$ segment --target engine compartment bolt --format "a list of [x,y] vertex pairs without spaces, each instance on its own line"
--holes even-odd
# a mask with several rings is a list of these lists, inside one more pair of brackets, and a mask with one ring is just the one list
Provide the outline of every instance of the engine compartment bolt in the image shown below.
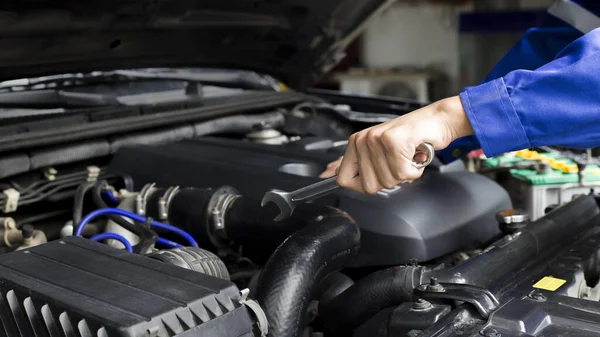
[[416,310],[424,310],[429,308],[432,307],[432,304],[424,299],[420,298],[413,303],[413,307],[412,308]]
[[480,331],[480,335],[487,337],[501,337],[501,334],[496,330],[492,328],[487,328],[485,329]]
[[429,284],[427,287],[427,291],[438,292],[444,291],[444,287],[440,284],[439,283],[437,278],[435,277],[431,277],[430,280]]
[[547,299],[546,296],[542,293],[536,290],[534,290],[527,296],[531,299],[536,300],[534,301],[539,301],[541,302],[546,300]]

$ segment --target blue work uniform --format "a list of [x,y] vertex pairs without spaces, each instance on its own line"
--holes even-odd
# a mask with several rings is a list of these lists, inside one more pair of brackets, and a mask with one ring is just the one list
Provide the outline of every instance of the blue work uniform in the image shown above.
[[460,94],[460,100],[476,135],[457,139],[445,149],[437,152],[443,162],[450,162],[476,149],[482,149],[487,157],[534,146],[555,145],[576,148],[588,148],[600,146],[600,35],[599,0],[576,1],[558,0],[549,9],[544,23],[541,27],[529,29],[492,70],[480,85],[465,88]]

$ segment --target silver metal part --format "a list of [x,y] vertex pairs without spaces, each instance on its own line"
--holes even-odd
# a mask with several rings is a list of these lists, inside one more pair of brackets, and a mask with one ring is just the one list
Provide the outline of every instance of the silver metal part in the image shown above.
[[172,200],[179,190],[179,186],[170,186],[165,192],[162,197],[159,198],[158,203],[158,215],[160,220],[164,222],[168,220],[169,207]]
[[277,130],[273,129],[267,129],[260,130],[249,133],[246,137],[250,140],[256,143],[275,145],[281,145],[289,142],[289,138]]
[[166,202],[163,196],[158,200],[158,211],[159,219],[162,221],[166,220],[168,215],[166,206]]
[[146,214],[146,205],[148,197],[155,189],[155,183],[151,183],[153,184],[146,184],[139,193],[136,198],[136,213],[141,216],[145,216]]
[[211,222],[215,231],[224,230],[224,221],[225,211],[228,207],[231,202],[239,197],[239,195],[229,194],[223,194],[218,197],[216,205],[211,209]]
[[268,335],[269,325],[266,315],[262,308],[260,307],[259,303],[255,301],[248,298],[249,293],[249,289],[244,289],[240,291],[241,297],[239,303],[246,306],[253,313],[256,318],[257,322],[257,327],[260,333],[260,336],[263,337]]
[[[271,190],[266,193],[261,202],[261,206],[265,206],[267,203],[272,202],[278,206],[280,213],[275,217],[274,221],[280,221],[290,217],[298,204],[311,201],[329,194],[339,188],[337,184],[337,176],[329,178],[291,192],[287,192],[278,190]],[[426,160],[422,162],[412,161],[412,165],[418,168],[423,168],[431,163],[435,155],[435,151],[432,145],[428,143],[422,143],[417,149],[416,153],[425,153],[427,156]]]
[[209,238],[212,244],[216,247],[226,247],[228,244],[228,240],[225,229],[225,217],[227,209],[229,209],[231,204],[241,196],[238,191],[232,187],[224,185],[218,188],[208,202],[208,208],[209,212],[207,221],[209,226]]
[[164,200],[164,211],[160,213],[161,219],[162,220],[167,220],[168,218],[168,213],[171,202],[173,198],[177,193],[180,189],[179,186],[172,186],[167,189],[161,200]]
[[337,177],[335,176],[316,183],[292,192],[287,192],[276,190],[267,191],[260,204],[264,207],[267,203],[272,202],[278,206],[280,213],[275,217],[274,221],[281,221],[291,216],[297,204],[313,200],[326,195],[334,191],[340,187],[337,184]]
[[522,210],[516,210],[513,209],[500,211],[496,214],[497,219],[500,223],[507,224],[514,224],[523,223],[529,221],[529,215],[526,211]]

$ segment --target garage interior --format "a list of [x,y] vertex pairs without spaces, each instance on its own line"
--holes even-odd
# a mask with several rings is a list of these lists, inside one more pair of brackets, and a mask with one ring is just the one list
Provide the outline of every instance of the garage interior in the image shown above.
[[[600,36],[600,0],[16,0],[0,2],[0,337],[600,337],[600,94]],[[521,56],[536,48],[550,52],[516,58],[517,69],[490,79],[519,41]],[[563,25],[548,26],[549,8],[562,15]],[[548,68],[537,68],[545,56]]]

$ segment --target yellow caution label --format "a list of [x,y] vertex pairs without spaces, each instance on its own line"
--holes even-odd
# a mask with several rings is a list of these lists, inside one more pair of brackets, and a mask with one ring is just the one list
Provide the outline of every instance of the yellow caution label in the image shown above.
[[289,91],[289,87],[282,82],[278,82],[277,84],[279,88],[280,91]]
[[533,285],[534,288],[540,289],[548,291],[555,291],[559,288],[564,284],[566,283],[566,280],[555,278],[548,276],[546,276]]

